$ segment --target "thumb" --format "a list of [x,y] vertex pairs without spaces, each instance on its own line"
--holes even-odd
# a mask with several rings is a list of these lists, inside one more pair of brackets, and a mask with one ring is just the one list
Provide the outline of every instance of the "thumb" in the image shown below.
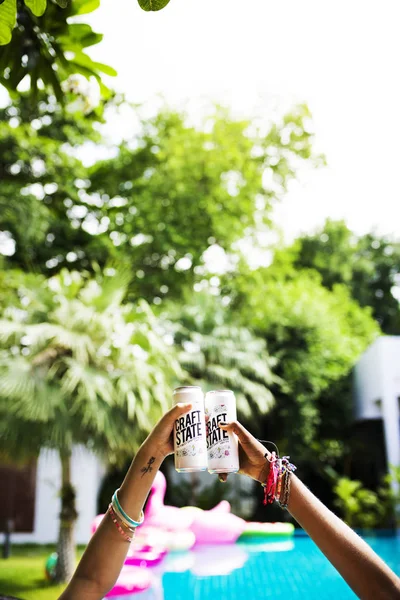
[[171,421],[174,421],[182,415],[186,413],[192,408],[192,404],[190,403],[178,403],[167,413]]

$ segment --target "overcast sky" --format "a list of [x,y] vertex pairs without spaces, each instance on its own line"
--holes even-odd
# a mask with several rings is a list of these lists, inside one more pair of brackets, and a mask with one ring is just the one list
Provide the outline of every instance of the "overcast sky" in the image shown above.
[[275,214],[289,236],[313,228],[327,217],[345,218],[351,227],[360,232],[374,228],[383,233],[400,233],[400,184],[399,180],[400,106],[399,66],[400,50],[399,20],[400,6],[398,0],[389,1],[295,0],[172,0],[165,9],[157,13],[144,13],[135,0],[102,0],[101,8],[90,17],[93,27],[104,34],[104,41],[92,50],[92,56],[115,67],[119,75],[112,83],[135,101],[150,101],[160,92],[170,104],[181,106],[189,100],[192,112],[206,100],[223,102],[240,115],[268,114],[274,106],[286,108],[297,102],[307,102],[314,116],[317,148],[327,155],[328,167],[318,171],[304,172]]

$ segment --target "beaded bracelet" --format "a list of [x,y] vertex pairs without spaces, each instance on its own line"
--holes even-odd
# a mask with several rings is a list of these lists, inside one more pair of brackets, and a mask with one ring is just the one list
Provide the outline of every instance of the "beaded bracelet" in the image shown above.
[[128,526],[128,528],[134,528],[138,527],[143,524],[144,520],[144,514],[142,509],[140,516],[140,521],[138,522],[134,520],[125,513],[120,504],[118,498],[118,494],[119,488],[114,493],[112,499],[112,506],[115,513],[119,516],[120,520]]
[[132,535],[128,535],[122,528],[118,520],[114,510],[111,503],[109,504],[108,511],[110,516],[117,529],[121,535],[125,540],[126,541],[130,543],[133,541],[134,533],[132,531]]

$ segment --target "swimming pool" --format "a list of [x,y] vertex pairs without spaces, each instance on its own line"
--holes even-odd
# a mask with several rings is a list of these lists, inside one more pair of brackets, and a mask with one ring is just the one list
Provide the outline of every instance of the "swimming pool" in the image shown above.
[[[170,554],[154,573],[154,584],[151,590],[129,597],[136,600],[209,600],[213,599],[230,600],[282,599],[289,600],[349,600],[357,598],[329,562],[310,539],[305,536],[295,536],[292,540],[274,541],[267,543],[240,543],[224,546],[200,547],[192,551],[178,554]],[[393,570],[400,575],[400,537],[371,537],[365,539]]]

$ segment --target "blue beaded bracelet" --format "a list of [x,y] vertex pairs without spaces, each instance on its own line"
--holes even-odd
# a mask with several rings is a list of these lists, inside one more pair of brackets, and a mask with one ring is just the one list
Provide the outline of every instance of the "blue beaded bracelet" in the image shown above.
[[138,527],[143,524],[144,520],[144,514],[141,510],[140,521],[138,522],[129,517],[122,508],[119,502],[117,492],[119,491],[119,487],[114,493],[112,499],[112,504],[114,508],[115,512],[117,512],[129,526],[134,528]]

